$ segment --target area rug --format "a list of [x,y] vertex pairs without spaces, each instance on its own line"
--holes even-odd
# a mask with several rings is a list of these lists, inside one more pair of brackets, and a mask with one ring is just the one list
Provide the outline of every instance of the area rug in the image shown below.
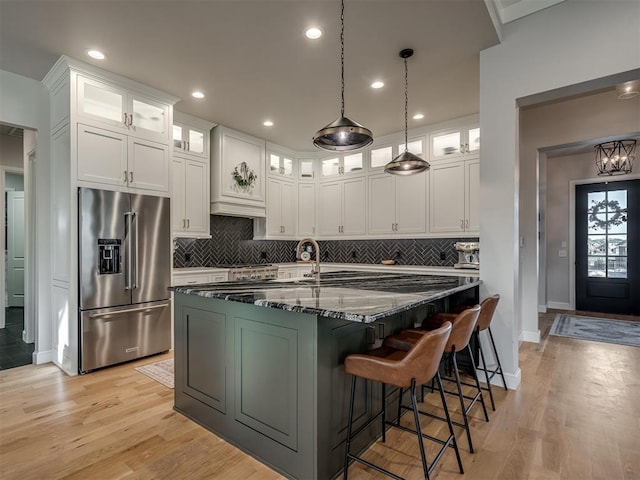
[[640,346],[640,322],[617,320],[561,314],[557,314],[550,331],[551,335],[608,343],[632,346]]
[[164,360],[138,367],[135,367],[136,370],[170,388],[174,388],[174,358]]

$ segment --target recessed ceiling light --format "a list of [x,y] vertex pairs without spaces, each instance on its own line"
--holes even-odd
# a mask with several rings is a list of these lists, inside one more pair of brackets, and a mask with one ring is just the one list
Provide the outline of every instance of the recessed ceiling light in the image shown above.
[[269,127],[273,126],[274,124],[271,120],[267,120],[263,122],[263,125]]
[[106,55],[102,52],[98,50],[89,50],[87,53],[89,56],[95,59],[101,60],[105,59]]
[[305,32],[305,36],[310,39],[316,39],[321,37],[322,35],[322,31],[320,28],[316,27],[309,27]]
[[205,97],[204,93],[200,91],[195,91],[191,93],[192,97],[199,99],[201,99]]
[[420,120],[424,118],[424,114],[420,113],[416,113],[418,114],[415,114],[412,118],[416,120]]
[[385,84],[381,81],[376,81],[371,84],[371,87],[375,89],[379,89],[383,87],[384,85]]

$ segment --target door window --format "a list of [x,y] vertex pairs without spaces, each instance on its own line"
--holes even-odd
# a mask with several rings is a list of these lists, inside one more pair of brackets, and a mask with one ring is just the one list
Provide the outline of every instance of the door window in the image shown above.
[[587,200],[588,204],[587,217],[587,245],[588,265],[587,272],[589,277],[618,278],[627,278],[627,257],[628,253],[627,220],[627,190],[612,190],[604,191],[589,192]]

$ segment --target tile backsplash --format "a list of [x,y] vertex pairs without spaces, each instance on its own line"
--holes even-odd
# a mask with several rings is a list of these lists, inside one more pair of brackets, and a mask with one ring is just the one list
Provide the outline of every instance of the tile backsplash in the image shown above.
[[[281,263],[294,262],[297,241],[285,240],[253,240],[253,219],[215,215],[210,215],[211,239],[196,239],[180,238],[176,239],[173,261],[175,268],[192,267],[205,267],[223,264],[258,263]],[[457,241],[477,241],[477,238],[433,238],[429,239],[387,239],[365,240],[319,240],[322,261],[344,263],[362,263],[377,264],[383,259],[395,259],[399,264],[441,266],[452,266],[457,260],[457,253],[452,245]],[[444,251],[444,261],[440,258]]]

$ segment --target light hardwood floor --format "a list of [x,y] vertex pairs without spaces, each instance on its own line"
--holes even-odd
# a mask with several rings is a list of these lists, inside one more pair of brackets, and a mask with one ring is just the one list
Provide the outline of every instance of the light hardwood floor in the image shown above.
[[[0,479],[105,479],[220,479],[265,480],[283,477],[172,410],[173,391],[134,370],[135,366],[163,359],[166,355],[107,369],[80,377],[69,377],[50,365],[22,367],[0,372]],[[523,381],[518,391],[507,392],[494,388],[497,412],[489,410],[490,422],[485,423],[479,410],[472,411],[472,435],[477,452],[470,455],[464,436],[458,429],[465,475],[458,474],[453,453],[447,453],[433,476],[439,479],[640,479],[640,348],[591,342],[548,336],[554,312],[541,316],[541,344],[523,344],[519,350]],[[378,443],[368,450],[365,457],[409,479],[423,478],[414,436],[391,429],[386,444]],[[388,478],[353,464],[350,468],[350,478],[363,480]],[[444,426],[440,422],[425,419],[423,424],[428,433],[442,433]],[[435,395],[427,395],[425,409],[437,410]],[[454,398],[448,403],[455,409]]]

